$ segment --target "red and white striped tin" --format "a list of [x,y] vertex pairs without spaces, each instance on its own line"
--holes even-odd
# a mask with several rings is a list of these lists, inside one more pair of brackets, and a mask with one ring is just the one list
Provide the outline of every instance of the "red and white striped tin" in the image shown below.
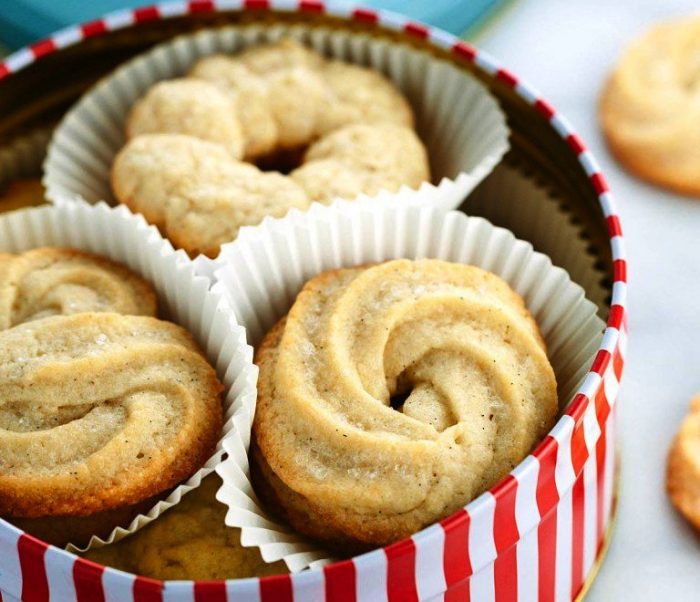
[[567,143],[596,194],[607,226],[614,273],[611,304],[604,336],[595,360],[576,396],[547,438],[499,484],[450,517],[388,547],[318,569],[291,575],[212,582],[160,582],[104,567],[48,545],[0,520],[0,602],[57,600],[102,601],[199,601],[274,602],[324,600],[336,602],[438,600],[487,602],[572,600],[579,595],[595,566],[610,523],[614,503],[616,412],[615,404],[624,362],[627,336],[626,263],[621,227],[610,192],[594,158],[564,118],[533,89],[487,55],[449,34],[391,13],[309,0],[198,0],[190,2],[175,2],[113,13],[90,23],[68,28],[11,55],[0,67],[0,81],[49,54],[95,36],[146,21],[182,17],[197,12],[244,11],[314,12],[412,36],[474,66],[483,76],[500,81],[532,107]]

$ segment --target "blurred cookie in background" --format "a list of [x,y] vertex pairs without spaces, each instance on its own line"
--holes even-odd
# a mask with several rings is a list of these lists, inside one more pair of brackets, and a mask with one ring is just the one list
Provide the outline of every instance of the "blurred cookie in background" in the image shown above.
[[605,85],[600,100],[600,121],[610,150],[623,165],[637,176],[656,184],[690,196],[700,196],[700,74],[700,14],[658,24],[635,40],[627,47]]
[[130,536],[112,545],[90,551],[85,554],[86,558],[118,569],[161,580],[216,580],[266,576],[288,572],[283,562],[266,564],[257,548],[244,548],[240,542],[240,530],[225,526],[226,506],[216,500],[215,496],[221,482],[218,476],[212,474],[202,482],[201,486],[184,497],[180,503],[166,512],[157,520]]
[[691,401],[690,411],[683,421],[670,450],[668,461],[667,488],[671,501],[676,507],[693,525],[696,529],[700,530],[700,394]]
[[22,208],[41,205],[45,203],[44,187],[39,179],[22,179],[13,181],[0,191],[0,213],[11,211]]

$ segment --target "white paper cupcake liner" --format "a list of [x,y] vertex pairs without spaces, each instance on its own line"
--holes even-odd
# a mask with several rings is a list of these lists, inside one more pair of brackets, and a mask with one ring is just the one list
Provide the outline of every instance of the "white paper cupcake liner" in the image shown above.
[[197,59],[215,53],[234,53],[249,45],[291,37],[311,46],[326,56],[370,67],[388,76],[403,92],[411,103],[416,114],[418,132],[428,149],[435,185],[427,182],[421,186],[423,204],[447,209],[456,208],[473,188],[495,167],[509,147],[505,117],[496,100],[477,79],[449,62],[403,44],[352,31],[310,26],[280,24],[237,26],[205,31],[176,38],[128,62],[88,92],[60,123],[52,139],[44,167],[44,181],[49,199],[81,197],[90,202],[101,200],[114,203],[110,182],[110,170],[114,157],[125,142],[124,132],[126,116],[136,100],[155,82],[184,75]]
[[509,229],[518,237],[532,242],[537,250],[545,254],[568,272],[572,280],[581,285],[586,292],[586,297],[598,306],[602,318],[605,314],[610,291],[603,283],[608,276],[599,264],[600,256],[590,249],[590,240],[582,223],[576,222],[572,213],[565,208],[565,200],[524,173],[521,167],[502,162],[472,193],[463,206],[465,213],[484,217],[496,225]]
[[50,246],[80,249],[106,257],[124,264],[153,284],[157,293],[161,317],[176,322],[192,333],[225,386],[222,398],[224,406],[224,428],[216,450],[203,467],[159,502],[146,514],[137,515],[128,526],[118,526],[104,540],[94,535],[86,547],[68,544],[68,551],[82,551],[114,542],[140,529],[181,500],[182,496],[200,485],[203,478],[213,472],[223,455],[222,440],[233,432],[250,433],[256,393],[257,369],[252,362],[252,348],[246,344],[245,330],[239,326],[221,293],[211,292],[209,278],[196,275],[193,265],[182,251],[175,252],[170,243],[162,238],[156,228],[147,224],[142,216],[134,215],[125,207],[111,208],[103,203],[93,206],[80,202],[20,210],[0,216],[0,251],[16,253],[37,247]]
[[[212,290],[226,295],[240,325],[246,328],[250,344],[257,345],[269,329],[289,310],[302,286],[308,279],[325,270],[401,258],[437,258],[481,267],[498,275],[520,294],[537,321],[548,348],[548,356],[557,376],[559,398],[562,409],[569,403],[586,374],[601,341],[605,324],[596,316],[597,307],[585,298],[583,289],[571,281],[565,270],[554,266],[548,257],[534,251],[532,245],[516,238],[507,230],[495,227],[484,219],[469,217],[457,211],[445,212],[433,208],[338,201],[329,207],[316,205],[305,214],[294,210],[283,219],[267,219],[257,228],[243,228],[236,241],[223,246]],[[228,506],[226,525],[242,528],[242,545],[259,547],[264,559],[269,562],[283,559],[292,572],[333,560],[327,551],[271,519],[259,504],[250,482],[246,442],[236,432],[223,443],[228,456],[217,469],[224,482],[216,497]]]

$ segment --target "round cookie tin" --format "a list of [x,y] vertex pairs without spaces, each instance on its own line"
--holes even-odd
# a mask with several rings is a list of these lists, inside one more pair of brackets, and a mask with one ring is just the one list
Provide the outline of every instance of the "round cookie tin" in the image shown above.
[[[0,145],[54,123],[81,92],[124,60],[172,36],[201,28],[239,23],[312,22],[389,37],[447,59],[478,77],[500,101],[511,131],[511,148],[505,161],[553,191],[594,258],[609,297],[598,302],[599,314],[608,322],[600,346],[581,386],[549,435],[506,478],[457,513],[407,539],[354,558],[290,575],[212,582],[162,582],[103,567],[46,544],[0,520],[0,600],[195,600],[199,601],[374,600],[462,600],[527,601],[572,600],[581,595],[603,552],[614,509],[616,400],[624,362],[627,336],[626,265],[620,222],[605,181],[594,158],[564,118],[532,88],[487,55],[451,35],[391,13],[309,0],[195,0],[120,11],[93,22],[66,29],[10,56],[0,68]],[[553,232],[518,231],[518,221],[508,225],[518,237],[530,240],[538,249]],[[549,252],[554,262],[566,267],[572,260],[554,244]],[[498,213],[480,205],[480,211],[498,224]]]

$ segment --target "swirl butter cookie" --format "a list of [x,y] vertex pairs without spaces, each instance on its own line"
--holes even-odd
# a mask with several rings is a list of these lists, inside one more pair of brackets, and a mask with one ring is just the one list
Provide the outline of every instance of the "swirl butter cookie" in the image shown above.
[[29,321],[57,314],[67,315],[83,312],[113,312],[127,314],[155,316],[157,307],[155,292],[151,285],[122,265],[88,253],[71,249],[49,248],[38,248],[16,255],[0,253],[0,329],[5,329]]
[[269,91],[265,81],[242,63],[227,55],[213,55],[199,60],[189,72],[189,77],[204,80],[216,85],[236,102],[237,116],[244,134],[246,158],[254,158],[271,153],[276,146],[279,135],[278,127],[269,105]]
[[[360,66],[331,61],[290,39],[248,48],[235,55],[211,55],[196,61],[185,77],[157,83],[131,108],[126,127],[127,143],[113,162],[111,184],[116,200],[141,213],[177,245],[194,254],[217,255],[221,244],[233,240],[241,226],[258,224],[265,216],[281,217],[292,207],[305,208],[313,201],[325,202],[388,190],[397,191],[403,184],[415,188],[431,178],[426,149],[413,129],[414,119],[411,107],[398,89],[380,73]],[[252,161],[267,172],[261,172]]]
[[475,267],[432,260],[397,260],[378,265],[325,272],[306,283],[287,316],[270,331],[258,350],[256,361],[260,368],[258,403],[254,423],[253,459],[258,490],[273,510],[277,509],[297,530],[341,549],[390,543],[452,513],[499,480],[521,461],[552,425],[558,411],[556,380],[537,327],[519,296],[498,277]]
[[0,332],[0,515],[14,517],[88,515],[136,503],[171,488],[194,473],[214,451],[222,427],[221,384],[189,333],[177,325],[152,318],[108,313],[82,313],[73,315],[47,317]]
[[311,200],[328,203],[337,198],[353,198],[362,193],[372,195],[384,190],[396,191],[403,185],[416,188],[429,177],[428,159],[424,147],[412,129],[385,123],[372,125],[366,124],[355,124],[333,131],[310,146],[305,154],[303,165],[292,172],[289,176],[305,189]]
[[387,123],[412,129],[414,125],[413,111],[407,100],[391,82],[374,70],[340,61],[328,61],[319,72],[330,92],[325,110],[320,114],[317,129],[320,135],[351,124],[360,123],[369,123],[376,124]]
[[215,499],[221,482],[216,475],[210,475],[202,481],[202,485],[184,497],[181,502],[153,522],[129,537],[108,546],[91,550],[87,554],[88,559],[111,567],[160,580],[216,580],[259,577],[287,572],[283,562],[268,563],[263,560],[258,549],[241,546],[240,531],[225,525],[226,507]]
[[277,41],[251,46],[240,52],[235,58],[245,65],[252,71],[260,75],[265,75],[289,68],[302,67],[315,70],[321,68],[324,63],[324,58],[309,48],[290,38],[284,38]]
[[190,70],[189,77],[203,79],[214,84],[237,101],[239,108],[238,116],[244,131],[254,137],[255,143],[246,145],[248,159],[262,154],[310,144],[320,136],[348,125],[358,123],[388,123],[412,129],[414,121],[412,109],[399,90],[381,74],[373,70],[339,61],[329,61],[295,41],[286,39],[278,42],[252,47],[237,55],[215,55],[201,59]]
[[236,101],[213,84],[201,80],[181,78],[157,83],[149,89],[148,93],[134,105],[128,117],[126,131],[128,140],[142,134],[159,133],[174,133],[187,134],[201,139],[220,144],[235,158],[241,158],[244,150],[244,140],[241,125],[236,115],[237,107]]
[[671,447],[668,460],[667,487],[668,493],[672,502],[676,507],[696,529],[700,530],[700,394],[692,400],[689,413],[683,421]]
[[700,115],[700,75],[697,58],[700,48],[700,17],[696,16],[657,25],[630,45],[626,50],[606,83],[600,102],[600,118],[605,136],[613,153],[630,171],[647,180],[682,193],[696,196],[700,194],[700,132],[697,126]]
[[142,213],[149,222],[157,225],[170,240],[193,255],[201,253],[211,256],[217,256],[221,244],[234,239],[241,226],[258,224],[266,216],[281,217],[294,207],[306,208],[310,202],[304,190],[292,180],[277,173],[264,173],[253,165],[237,161],[221,146],[190,136],[175,134],[140,135],[130,141],[118,154],[112,169],[112,185],[118,199],[135,211]]

